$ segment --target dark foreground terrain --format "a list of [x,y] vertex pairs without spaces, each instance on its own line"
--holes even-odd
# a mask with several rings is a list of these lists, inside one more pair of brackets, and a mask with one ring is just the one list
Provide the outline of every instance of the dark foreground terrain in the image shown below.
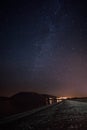
[[68,100],[66,100],[59,103],[60,104],[55,104],[45,108],[45,109],[40,110],[32,114],[26,113],[26,116],[24,116],[24,112],[21,118],[16,117],[15,119],[11,119],[11,117],[9,121],[9,118],[7,119],[8,123],[6,123],[6,120],[1,122],[0,125],[0,130],[73,130],[87,130],[87,103],[85,102],[74,101]]

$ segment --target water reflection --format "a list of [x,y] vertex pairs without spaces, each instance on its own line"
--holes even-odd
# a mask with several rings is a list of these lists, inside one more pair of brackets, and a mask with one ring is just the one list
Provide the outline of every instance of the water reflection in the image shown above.
[[57,103],[62,101],[62,99],[56,98],[56,101]]
[[49,98],[49,104],[53,104],[53,99],[51,98]]
[[48,105],[49,104],[58,103],[62,101],[64,99],[56,98],[48,97],[50,98],[46,98],[46,104]]

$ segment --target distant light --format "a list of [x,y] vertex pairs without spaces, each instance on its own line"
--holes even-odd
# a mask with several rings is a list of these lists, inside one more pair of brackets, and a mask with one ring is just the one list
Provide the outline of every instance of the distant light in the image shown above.
[[69,97],[58,97],[60,98],[56,98],[59,100],[67,99]]

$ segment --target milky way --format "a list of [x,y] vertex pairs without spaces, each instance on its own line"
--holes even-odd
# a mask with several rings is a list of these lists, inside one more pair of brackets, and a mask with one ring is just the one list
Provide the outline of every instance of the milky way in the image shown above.
[[18,3],[20,2],[12,2],[2,3],[1,8],[1,37],[0,62],[0,71],[1,71],[0,75],[1,79],[0,84],[0,95],[11,95],[17,92],[24,91],[33,91],[41,93],[46,93],[59,96],[87,96],[87,44],[86,46],[87,40],[87,13],[86,4],[85,0],[81,1],[77,0],[78,1],[70,0],[41,0],[43,1],[37,0],[32,0],[30,3],[29,1]]

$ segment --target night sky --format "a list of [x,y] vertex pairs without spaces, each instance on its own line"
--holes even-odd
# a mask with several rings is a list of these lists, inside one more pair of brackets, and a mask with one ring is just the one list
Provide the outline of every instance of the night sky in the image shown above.
[[0,96],[9,96],[22,91],[26,92],[31,91],[50,94],[58,96],[87,96],[87,7],[86,0],[29,0],[19,1],[13,0],[11,1],[7,0],[0,4],[0,25],[1,29],[0,34],[1,38],[0,39]]

